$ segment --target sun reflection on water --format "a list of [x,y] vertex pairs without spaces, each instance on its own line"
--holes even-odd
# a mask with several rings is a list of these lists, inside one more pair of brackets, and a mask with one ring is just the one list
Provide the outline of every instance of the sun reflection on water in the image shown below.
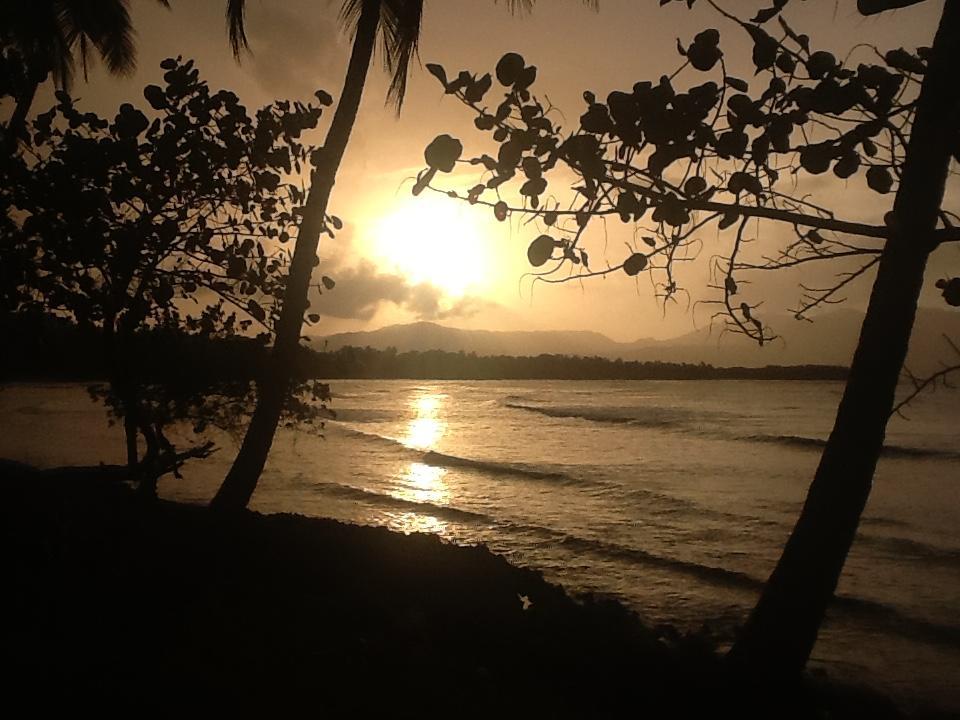
[[[447,424],[443,418],[443,406],[447,395],[431,390],[422,390],[413,396],[409,404],[413,417],[408,421],[402,441],[408,447],[426,452],[434,450],[446,431]],[[419,462],[412,462],[404,465],[397,474],[398,488],[394,494],[399,498],[413,502],[445,505],[449,500],[449,491],[444,479],[448,469]],[[427,532],[444,534],[446,523],[433,516],[405,512],[392,516],[390,524],[397,529],[407,532]]]
[[405,486],[402,493],[403,499],[424,503],[443,504],[449,500],[449,494],[443,479],[446,473],[446,468],[436,467],[417,462],[409,464],[401,474],[401,480]]
[[434,516],[411,512],[404,512],[394,513],[386,513],[386,524],[389,529],[408,534],[418,532],[427,533],[445,536],[449,525],[444,521]]
[[408,422],[406,433],[402,440],[407,446],[417,449],[427,451],[435,449],[437,443],[443,435],[446,429],[446,424],[443,420],[440,413],[446,396],[435,392],[425,391],[413,398],[410,403],[411,410],[415,413],[415,417]]

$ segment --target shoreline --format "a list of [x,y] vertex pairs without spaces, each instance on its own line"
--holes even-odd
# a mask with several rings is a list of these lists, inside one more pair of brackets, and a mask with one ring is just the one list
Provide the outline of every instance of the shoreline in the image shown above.
[[456,715],[514,715],[513,707],[535,716],[591,716],[646,711],[656,717],[706,713],[724,705],[742,716],[769,714],[806,717],[828,708],[838,717],[899,717],[890,701],[871,691],[843,687],[807,677],[800,686],[773,689],[730,679],[706,637],[680,637],[666,628],[651,629],[618,602],[597,598],[573,599],[535,571],[516,567],[481,546],[465,547],[448,544],[433,535],[411,534],[294,515],[262,515],[250,512],[235,518],[221,518],[200,507],[161,501],[146,504],[95,467],[38,471],[18,463],[0,463],[7,566],[13,568],[6,618],[16,618],[5,651],[20,663],[12,687],[29,688],[35,679],[69,688],[94,704],[134,701],[160,686],[207,693],[228,688],[231,699],[337,710],[377,709],[403,715],[398,698],[416,697],[420,705]]

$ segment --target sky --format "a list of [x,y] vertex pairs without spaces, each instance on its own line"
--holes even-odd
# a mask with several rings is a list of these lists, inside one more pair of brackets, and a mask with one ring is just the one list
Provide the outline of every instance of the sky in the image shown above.
[[[470,155],[496,150],[492,141],[473,128],[473,115],[420,66],[414,66],[401,115],[385,105],[388,78],[376,59],[329,209],[345,221],[336,238],[322,240],[320,271],[338,281],[335,289],[311,301],[323,320],[309,332],[322,335],[417,320],[433,320],[457,327],[495,329],[591,329],[621,341],[679,335],[709,322],[711,313],[695,302],[707,296],[710,258],[723,249],[715,233],[706,233],[700,253],[682,268],[681,283],[690,292],[666,307],[654,297],[649,279],[618,274],[581,283],[531,284],[525,248],[539,232],[520,218],[498,224],[489,210],[427,192],[416,199],[410,193],[413,177],[424,167],[423,148],[441,132],[462,138]],[[427,0],[419,55],[423,63],[439,63],[453,76],[462,69],[490,73],[503,53],[515,50],[538,68],[537,95],[549,98],[569,127],[585,109],[582,93],[588,89],[601,98],[613,89],[629,89],[637,80],[658,78],[678,68],[677,38],[686,44],[706,26],[720,29],[728,66],[743,66],[745,52],[740,33],[702,2],[690,11],[683,2],[660,8],[654,0],[602,0],[596,13],[576,0],[541,0],[530,15],[511,15],[504,2],[489,0]],[[221,0],[171,0],[171,11],[150,0],[132,0],[132,18],[138,33],[138,69],[131,77],[113,78],[94,66],[87,84],[79,82],[73,91],[82,107],[111,117],[121,102],[133,101],[143,108],[142,87],[161,82],[160,60],[176,55],[193,58],[211,87],[232,89],[250,109],[281,98],[308,100],[318,88],[338,97],[351,46],[338,24],[339,0],[248,0],[248,31],[252,52],[236,64],[228,45]],[[843,56],[857,43],[873,43],[882,49],[930,45],[944,0],[930,0],[914,7],[870,18],[858,16],[854,0],[795,0],[786,15],[793,27],[812,36],[815,45]],[[860,183],[835,181],[821,188],[842,217],[878,223],[893,200],[867,192]],[[754,289],[774,311],[785,310],[796,303],[797,273],[766,279]],[[606,238],[595,238],[597,256],[618,264],[633,230],[620,224],[608,226]],[[750,16],[769,1],[727,0],[725,7]],[[870,285],[868,280],[850,292],[852,306],[862,306]],[[933,286],[934,272],[921,302],[942,307]],[[777,228],[761,227],[762,243],[777,243]],[[703,83],[703,74],[679,75],[677,85]],[[52,102],[49,90],[38,97],[35,109],[46,109]],[[314,138],[319,145],[332,112],[327,112]],[[953,256],[933,263],[956,263],[956,247]]]

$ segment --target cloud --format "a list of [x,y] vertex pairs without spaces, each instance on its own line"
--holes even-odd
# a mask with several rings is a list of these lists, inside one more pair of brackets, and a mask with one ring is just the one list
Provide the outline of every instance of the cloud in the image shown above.
[[338,23],[338,7],[319,3],[270,3],[269,8],[252,5],[246,28],[252,53],[243,58],[260,86],[274,97],[307,98],[320,88],[333,94],[339,85],[336,81],[345,62],[346,53]]
[[357,265],[332,271],[336,287],[311,300],[311,311],[325,316],[343,319],[371,320],[383,303],[392,303],[423,320],[439,320],[457,317],[469,317],[492,305],[490,301],[470,296],[460,298],[450,303],[442,289],[427,283],[412,284],[408,279],[399,274],[379,272],[373,263],[363,260]]

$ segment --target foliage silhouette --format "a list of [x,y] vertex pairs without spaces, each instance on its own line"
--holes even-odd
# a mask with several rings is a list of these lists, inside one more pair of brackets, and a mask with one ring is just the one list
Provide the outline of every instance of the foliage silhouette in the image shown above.
[[[677,271],[680,261],[699,248],[698,232],[715,223],[730,250],[713,261],[715,301],[728,328],[762,344],[776,337],[744,290],[744,274],[832,261],[859,261],[827,288],[806,288],[795,315],[835,301],[838,293],[856,279],[876,269],[874,287],[836,422],[801,514],[781,558],[729,658],[761,676],[791,677],[805,665],[836,585],[869,492],[906,353],[928,256],[942,244],[960,241],[953,216],[942,204],[951,156],[960,153],[956,120],[960,91],[949,75],[960,60],[960,5],[947,3],[933,47],[870,52],[871,57],[854,67],[811,45],[810,37],[796,32],[780,13],[788,3],[779,0],[747,22],[707,2],[751,47],[755,78],[750,82],[727,73],[719,29],[708,28],[677,48],[696,85],[678,90],[676,73],[611,93],[604,103],[585,91],[587,108],[574,132],[564,133],[532,91],[537,71],[514,52],[503,57],[494,73],[505,90],[502,98],[485,101],[492,75],[462,72],[450,81],[442,67],[429,67],[444,87],[474,111],[476,128],[491,133],[498,149],[462,160],[452,137],[443,141],[458,162],[484,172],[480,181],[465,192],[429,185],[437,174],[446,172],[451,157],[430,152],[413,192],[431,188],[492,209],[501,222],[514,213],[538,220],[544,231],[529,245],[528,256],[539,282],[564,282],[622,272],[632,276],[646,271],[664,302],[681,292]],[[848,221],[803,195],[803,181],[831,170],[836,177],[896,198],[882,225]],[[600,268],[590,265],[587,228],[612,216],[636,229],[622,261]],[[750,219],[789,226],[795,236],[776,256],[750,259],[747,231]],[[554,199],[553,175],[564,185],[571,171],[577,179],[567,202]],[[940,279],[945,299],[955,306],[957,279]],[[510,182],[522,201],[511,207],[499,193]]]
[[[2,195],[9,209],[0,228],[0,252],[4,269],[3,304],[8,311],[53,313],[85,327],[100,329],[110,370],[110,387],[103,399],[124,420],[127,435],[128,464],[152,484],[160,473],[176,469],[179,460],[161,428],[173,419],[188,415],[199,428],[216,418],[233,420],[253,397],[249,381],[217,384],[211,374],[202,383],[146,384],[134,352],[144,330],[188,333],[201,338],[225,338],[258,330],[263,344],[271,338],[286,280],[288,257],[285,247],[296,234],[296,210],[304,191],[282,179],[303,165],[312,149],[300,139],[320,119],[320,107],[282,101],[263,108],[252,118],[231,91],[211,92],[192,62],[174,58],[163,61],[165,86],[148,85],[144,91],[150,115],[125,102],[112,121],[78,110],[68,93],[58,90],[56,106],[34,119],[26,150],[3,165]],[[138,459],[137,432],[147,440],[147,458]],[[327,391],[319,385],[305,389],[323,401]]]
[[[96,50],[110,72],[117,75],[127,74],[135,68],[134,32],[128,12],[128,0],[99,0],[95,3],[78,0],[33,0],[26,2],[7,0],[0,5],[0,96],[9,95],[15,99],[15,108],[0,140],[6,152],[13,152],[26,129],[26,120],[38,88],[50,75],[59,88],[69,92],[78,58],[85,78],[92,50]],[[168,0],[156,0],[164,6],[169,7]]]

